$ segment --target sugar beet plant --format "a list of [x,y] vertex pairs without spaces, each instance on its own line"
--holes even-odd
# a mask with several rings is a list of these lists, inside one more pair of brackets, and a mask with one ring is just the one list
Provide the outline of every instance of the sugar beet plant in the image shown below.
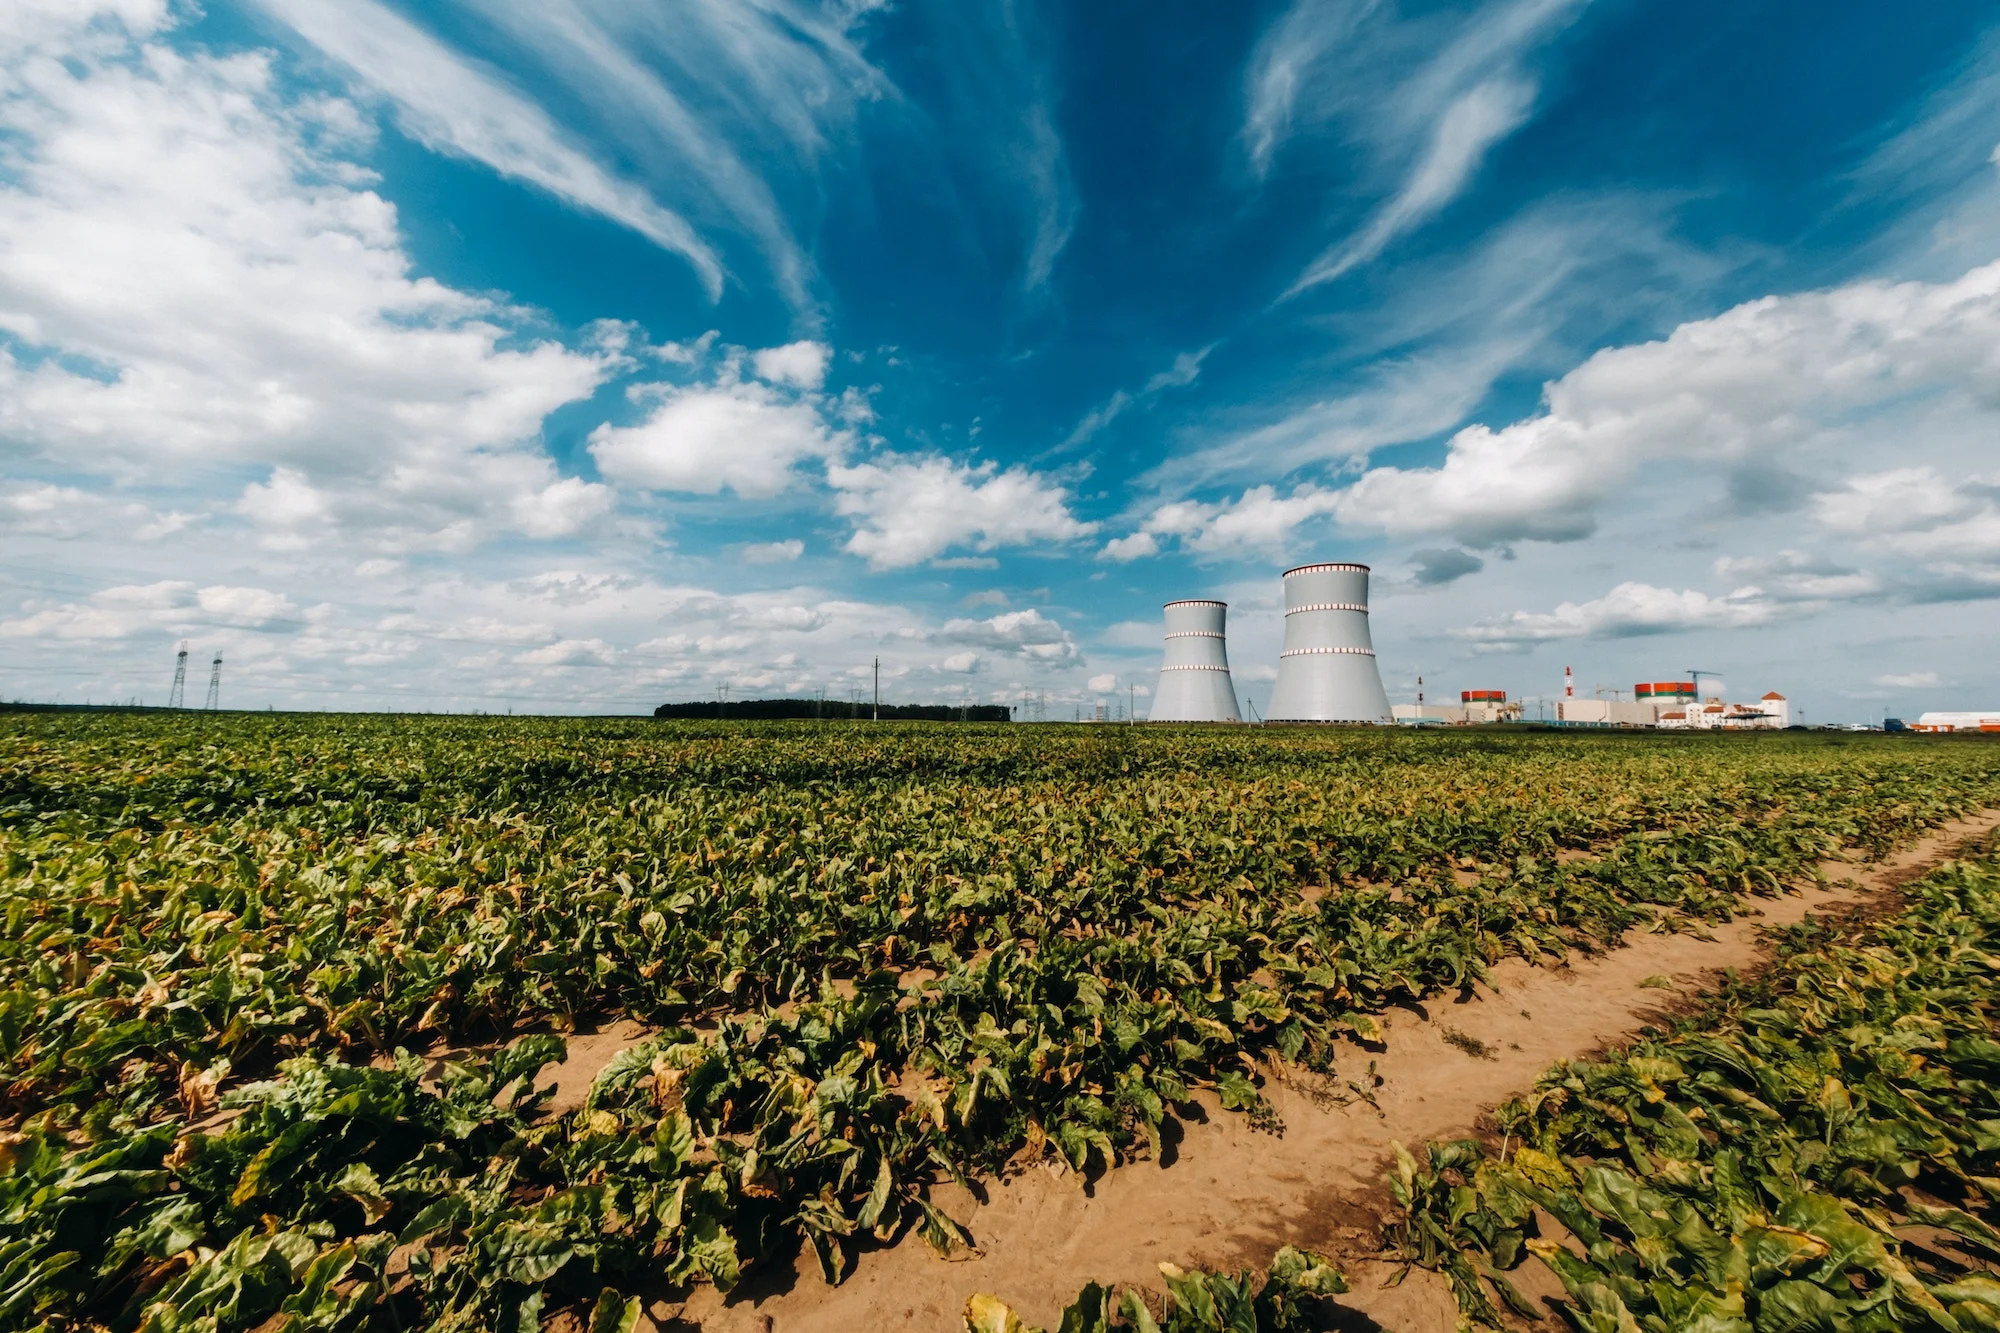
[[1467,1320],[1477,1328],[1504,1327],[1503,1304],[1524,1317],[1547,1313],[1521,1293],[1519,1267],[1538,1257],[1562,1284],[1561,1312],[1585,1333],[1698,1329],[1719,1333],[1783,1330],[1992,1330],[2000,1321],[2000,1044],[1995,1041],[1996,972],[2000,970],[2000,859],[1989,853],[1913,885],[1907,910],[1851,935],[1822,926],[1793,932],[1791,953],[1770,977],[1736,991],[1677,1031],[1601,1060],[1558,1067],[1531,1096],[1501,1111],[1506,1140],[1497,1154],[1472,1141],[1432,1144],[1421,1155],[1403,1154],[1391,1187],[1407,1213],[1395,1231],[1406,1257],[1449,1275]]
[[[2000,801],[2000,756],[1987,747],[1752,738],[1531,737],[689,725],[431,720],[11,718],[0,738],[0,1069],[16,1164],[50,1190],[103,1171],[126,1172],[134,1212],[19,1240],[6,1318],[126,1327],[170,1306],[220,1332],[335,1293],[297,1317],[499,1326],[540,1299],[620,1322],[639,1277],[731,1283],[743,1267],[805,1245],[837,1281],[858,1245],[916,1229],[942,1248],[966,1239],[926,1198],[928,1183],[1047,1154],[1086,1172],[1150,1148],[1165,1117],[1205,1087],[1229,1108],[1262,1113],[1256,1072],[1275,1057],[1328,1069],[1340,1038],[1372,1039],[1382,1005],[1466,985],[1499,958],[1593,947],[1635,924],[1667,929],[1723,918],[1845,845],[1871,855],[1963,810]],[[466,1129],[470,1093],[427,1087],[397,1049],[503,1043],[619,1015],[663,1030],[608,1074],[593,1106],[557,1118],[518,1098]],[[270,1108],[352,1076],[407,1109],[389,1128],[333,1109],[281,1125]],[[265,1151],[310,1162],[311,1190],[266,1208],[252,1165]],[[145,1220],[166,1198],[213,1198],[167,1229]],[[559,1237],[541,1260],[513,1264],[528,1232]],[[525,1078],[518,1053],[471,1082]],[[243,1112],[223,1130],[207,1120],[219,1096]],[[351,1244],[343,1278],[313,1267]],[[427,1213],[448,1197],[498,1211]]]

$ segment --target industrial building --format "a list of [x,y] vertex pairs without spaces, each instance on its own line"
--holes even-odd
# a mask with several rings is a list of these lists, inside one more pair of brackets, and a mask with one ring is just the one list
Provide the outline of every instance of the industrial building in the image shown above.
[[1239,722],[1241,718],[1226,653],[1226,602],[1194,599],[1166,603],[1164,609],[1165,633],[1163,663],[1151,713],[1154,722]]
[[1937,733],[1970,732],[2000,733],[2000,711],[1934,711],[1924,713],[1914,722],[1909,724],[1909,730]]
[[1393,705],[1392,717],[1399,724],[1467,725],[1522,721],[1523,709],[1520,701],[1509,701],[1504,690],[1480,689],[1462,691],[1460,704],[1455,706],[1429,704]]
[[[1633,688],[1633,700],[1598,698],[1581,699],[1567,695],[1555,702],[1553,720],[1557,725],[1627,728],[1764,730],[1790,726],[1789,704],[1784,695],[1772,690],[1754,704],[1728,702],[1719,697],[1700,698],[1692,681],[1640,683]],[[1504,690],[1462,690],[1460,705],[1396,705],[1393,710],[1396,721],[1409,724],[1467,725],[1527,720],[1521,702],[1507,700]],[[1994,727],[2000,730],[2000,715],[1993,715]]]
[[1294,567],[1283,575],[1287,619],[1277,678],[1268,710],[1270,721],[1386,724],[1394,720],[1376,662],[1368,620],[1369,566],[1350,563],[1323,563]]

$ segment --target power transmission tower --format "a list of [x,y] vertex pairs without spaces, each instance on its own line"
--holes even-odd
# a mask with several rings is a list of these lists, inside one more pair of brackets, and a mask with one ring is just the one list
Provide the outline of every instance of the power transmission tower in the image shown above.
[[873,662],[874,676],[874,691],[872,720],[879,721],[879,708],[880,704],[879,691],[879,670],[880,666],[879,657],[876,657]]
[[205,704],[205,711],[217,711],[219,707],[220,674],[223,660],[219,650],[212,662],[211,676],[209,680]]
[[181,641],[176,657],[176,665],[169,697],[168,708],[184,708],[185,679],[188,650],[186,641]]

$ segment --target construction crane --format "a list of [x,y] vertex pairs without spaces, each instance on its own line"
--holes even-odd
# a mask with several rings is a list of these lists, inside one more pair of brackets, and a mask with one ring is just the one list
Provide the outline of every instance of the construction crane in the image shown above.
[[1704,675],[1718,680],[1724,679],[1723,673],[1705,669],[1697,669],[1689,668],[1688,673],[1688,678],[1694,685],[1697,698],[1701,697],[1700,681]]

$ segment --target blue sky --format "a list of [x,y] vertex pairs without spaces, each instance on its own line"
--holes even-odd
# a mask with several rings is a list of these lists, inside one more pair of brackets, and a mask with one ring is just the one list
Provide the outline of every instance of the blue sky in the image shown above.
[[242,706],[632,711],[662,699],[853,691],[879,655],[891,698],[1033,702],[1060,717],[1152,684],[1164,599],[1227,598],[1238,689],[1260,707],[1276,670],[1282,568],[1329,557],[1374,565],[1374,632],[1392,698],[1478,687],[1551,695],[1570,664],[1585,689],[1713,668],[1740,694],[1779,688],[1821,721],[2000,701],[2000,29],[1977,7],[1642,5],[1614,0],[1204,5],[755,1],[27,0],[0,54],[0,695],[162,701],[176,643],[225,659],[225,701]]

